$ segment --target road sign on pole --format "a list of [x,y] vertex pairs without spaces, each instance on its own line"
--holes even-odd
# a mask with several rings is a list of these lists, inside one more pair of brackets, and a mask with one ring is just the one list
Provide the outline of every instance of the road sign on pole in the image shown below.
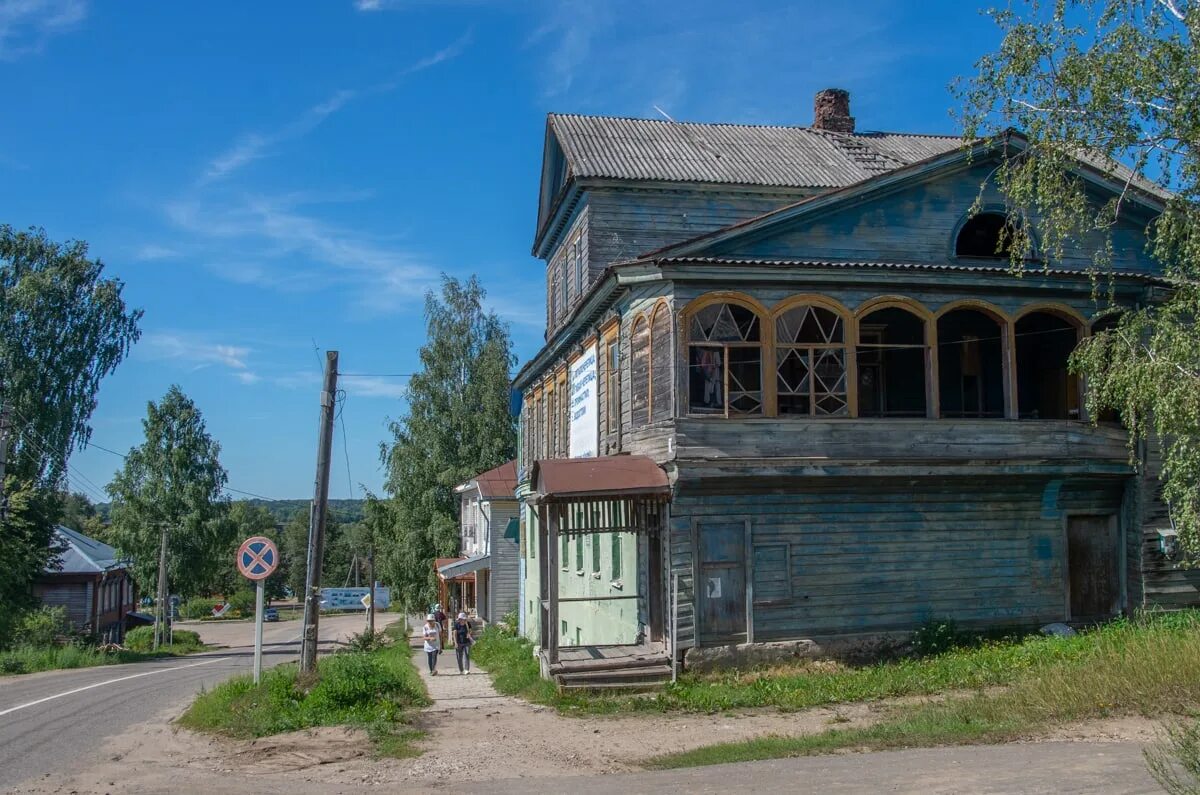
[[236,560],[238,569],[241,574],[256,583],[255,638],[254,666],[253,673],[254,683],[258,684],[261,678],[262,662],[264,595],[264,581],[276,570],[279,559],[278,550],[273,540],[256,535],[243,542],[238,551]]

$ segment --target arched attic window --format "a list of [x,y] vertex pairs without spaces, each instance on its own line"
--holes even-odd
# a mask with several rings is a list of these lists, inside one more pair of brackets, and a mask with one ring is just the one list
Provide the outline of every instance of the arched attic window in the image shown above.
[[688,405],[690,414],[729,415],[760,415],[763,409],[761,324],[758,316],[753,310],[736,303],[717,303],[703,306],[691,314],[688,326]]
[[961,257],[1008,259],[1011,255],[1014,231],[1010,221],[1006,215],[996,212],[981,212],[967,220],[959,230],[955,243],[955,255]]

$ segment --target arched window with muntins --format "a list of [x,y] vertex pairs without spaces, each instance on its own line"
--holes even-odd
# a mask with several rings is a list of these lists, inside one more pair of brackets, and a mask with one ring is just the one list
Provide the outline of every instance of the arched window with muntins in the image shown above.
[[845,323],[837,313],[824,307],[805,304],[789,308],[776,318],[776,368],[778,413],[817,416],[846,416],[848,412],[846,366]]
[[688,330],[688,407],[691,414],[742,415],[762,414],[763,407],[761,324],[758,315],[749,308],[733,303],[722,303],[703,306],[691,315]]
[[955,242],[955,252],[957,256],[966,257],[1007,259],[1011,256],[1014,229],[1006,214],[993,212],[982,212],[967,220],[960,229]]
[[650,380],[650,328],[645,316],[639,316],[634,322],[631,337],[630,380],[631,422],[633,427],[641,427],[649,422],[650,409],[649,402]]
[[672,351],[670,313],[665,304],[660,303],[653,312],[650,325],[651,367],[650,383],[651,421],[656,422],[670,418],[672,414]]

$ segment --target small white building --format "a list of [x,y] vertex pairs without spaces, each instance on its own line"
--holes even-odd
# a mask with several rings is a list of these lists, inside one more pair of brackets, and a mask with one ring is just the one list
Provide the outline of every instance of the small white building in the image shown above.
[[438,571],[444,603],[451,609],[472,612],[485,621],[495,621],[517,608],[519,601],[519,552],[518,503],[515,495],[516,481],[515,461],[510,461],[456,487],[456,492],[460,497],[460,558],[452,561],[439,561]]

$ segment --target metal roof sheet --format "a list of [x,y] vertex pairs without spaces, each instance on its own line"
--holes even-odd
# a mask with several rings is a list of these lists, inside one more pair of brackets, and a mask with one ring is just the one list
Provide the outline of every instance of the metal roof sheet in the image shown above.
[[719,183],[783,187],[842,187],[962,146],[961,137],[871,132],[845,134],[804,127],[699,123],[550,113],[549,121],[575,177]]
[[56,546],[63,550],[46,566],[45,573],[52,574],[100,573],[126,565],[114,548],[108,545],[63,526],[56,526],[55,531]]
[[473,480],[477,485],[482,499],[516,499],[515,494],[517,482],[516,463],[515,459],[476,476]]
[[650,457],[631,455],[539,460],[534,463],[532,475],[539,500],[596,497],[604,496],[669,494],[670,486],[666,473]]
[[[852,268],[862,267],[891,269],[988,273],[1009,273],[1006,259],[999,264],[965,263],[890,262],[883,261],[744,258],[718,257],[684,257],[667,257],[653,260],[661,265],[690,263],[758,266]],[[1053,276],[1092,276],[1094,272],[1084,269],[1045,268],[1033,263],[1026,272],[1033,275],[1040,273]],[[1100,275],[1124,278],[1134,278],[1165,283],[1164,279],[1154,274],[1137,271],[1101,271]]]

